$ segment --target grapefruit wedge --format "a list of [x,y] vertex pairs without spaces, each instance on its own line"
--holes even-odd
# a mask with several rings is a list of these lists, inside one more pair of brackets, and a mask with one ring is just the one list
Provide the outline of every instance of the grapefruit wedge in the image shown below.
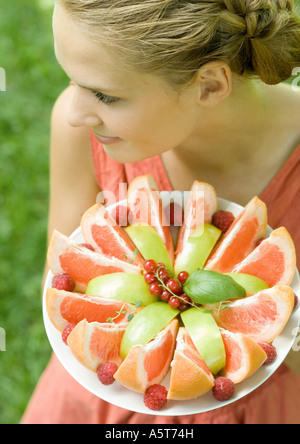
[[236,384],[243,381],[257,371],[263,364],[267,358],[265,351],[252,339],[241,333],[234,333],[221,329],[221,333],[225,348],[226,356],[226,367],[221,371],[221,375],[230,379]]
[[257,241],[265,236],[267,225],[267,210],[266,206],[258,197],[254,197],[247,205],[239,216],[238,216],[220,242],[214,250],[205,267],[206,269],[216,271],[222,273],[230,273],[236,265],[242,261],[255,249]]
[[292,239],[287,230],[283,227],[282,227],[273,231],[270,236],[266,239],[243,261],[234,268],[233,272],[250,274],[251,275],[261,279],[271,287],[275,285],[290,285],[295,273],[296,267],[296,256],[295,247]]
[[180,327],[177,339],[177,343],[173,361],[171,365],[171,374],[170,385],[168,393],[168,399],[173,400],[186,400],[193,399],[205,394],[213,388],[214,384],[214,377],[197,350],[187,331],[184,327]]
[[163,241],[171,259],[172,265],[174,262],[174,247],[171,232],[163,207],[158,186],[152,175],[144,175],[136,178],[129,185],[127,198],[129,211],[129,220],[131,225],[143,222],[155,228]]
[[215,305],[213,315],[216,321],[219,326],[234,333],[242,333],[257,342],[272,342],[281,332],[290,318],[294,305],[294,293],[290,286],[275,286],[269,289],[263,290],[252,296],[229,303],[222,307]]
[[135,265],[127,263],[115,258],[111,258],[99,253],[94,252],[86,248],[80,246],[75,242],[57,231],[54,231],[49,247],[47,256],[48,260],[48,264],[53,274],[65,272],[69,274],[76,283],[76,287],[77,291],[84,292],[90,280],[101,275],[109,274],[118,272],[141,273],[141,268]]
[[198,181],[194,181],[187,201],[185,206],[183,223],[179,230],[176,251],[176,256],[178,256],[183,250],[189,238],[197,228],[205,223],[210,224],[214,213],[216,212],[218,205],[217,195],[214,188],[210,185],[206,183]]
[[77,324],[68,337],[67,342],[73,354],[80,363],[96,373],[100,365],[106,362],[115,362],[118,366],[122,363],[122,359],[120,355],[120,345],[126,328],[128,324],[127,323],[117,324],[111,324],[94,322],[89,323],[85,320],[83,320]]
[[123,323],[128,321],[128,315],[136,313],[136,306],[122,302],[95,296],[86,296],[52,288],[48,288],[46,295],[46,305],[48,314],[51,321],[58,330],[62,332],[68,324],[76,324],[85,319],[89,322],[109,323],[108,319],[113,319],[115,324]]
[[143,266],[144,260],[140,253],[136,251],[137,248],[131,239],[123,228],[119,226],[113,216],[112,217],[103,204],[96,204],[83,214],[81,225],[82,233],[87,243],[93,246],[95,250],[109,257],[113,257],[123,261],[130,262],[138,266]]
[[119,383],[127,388],[137,392],[144,393],[148,387],[154,384],[160,384],[169,370],[171,361],[173,357],[178,329],[178,320],[174,319],[151,341],[145,345],[137,345],[133,346],[126,358],[121,365],[114,377]]

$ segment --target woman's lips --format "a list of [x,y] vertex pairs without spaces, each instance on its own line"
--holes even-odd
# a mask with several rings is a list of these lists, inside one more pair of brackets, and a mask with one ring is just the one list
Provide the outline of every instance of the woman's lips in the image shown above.
[[101,143],[105,145],[110,145],[121,142],[123,140],[117,137],[110,137],[100,136],[99,134],[95,133],[94,134],[96,139]]

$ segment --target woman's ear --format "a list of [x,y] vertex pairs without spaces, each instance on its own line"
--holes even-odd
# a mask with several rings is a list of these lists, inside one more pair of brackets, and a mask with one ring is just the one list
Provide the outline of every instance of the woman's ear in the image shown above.
[[196,76],[196,80],[198,87],[198,103],[202,106],[212,108],[216,106],[230,95],[232,88],[232,72],[230,68],[227,64],[218,62],[210,62],[200,68]]

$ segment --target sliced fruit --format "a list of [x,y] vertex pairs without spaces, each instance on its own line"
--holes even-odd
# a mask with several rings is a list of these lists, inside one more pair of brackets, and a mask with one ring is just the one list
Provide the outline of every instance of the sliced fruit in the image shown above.
[[261,243],[248,257],[234,268],[233,271],[239,273],[246,273],[257,277],[263,280],[271,287],[275,285],[289,285],[291,282],[294,276],[296,268],[296,255],[294,243],[286,228],[282,227],[273,231],[270,236]]
[[[274,286],[274,287],[264,290],[252,296],[226,304],[224,307],[215,306],[213,315],[219,326],[234,333],[242,333],[248,336],[257,342],[272,342],[282,331],[289,319],[294,307],[294,293],[290,286]],[[213,308],[211,306],[206,308]]]
[[168,393],[168,399],[173,400],[186,400],[193,399],[205,394],[213,388],[214,384],[214,377],[205,362],[200,355],[196,348],[187,331],[184,327],[180,327],[177,339],[177,344],[173,361],[171,365],[172,366],[170,383],[170,387]]
[[201,356],[212,373],[216,374],[225,367],[225,350],[221,335],[219,328],[211,314],[197,308],[193,308],[181,313],[181,318],[192,340]]
[[152,259],[159,263],[164,263],[169,270],[173,271],[173,263],[162,239],[157,232],[153,227],[146,223],[139,223],[132,225],[128,226],[125,230],[143,256],[145,260]]
[[239,273],[228,273],[226,274],[232,278],[232,279],[246,290],[247,296],[250,296],[262,290],[269,288],[268,284],[267,284],[262,280],[255,276],[249,275],[251,274]]
[[252,339],[241,333],[233,333],[223,329],[221,329],[221,333],[225,348],[226,354],[226,366],[221,372],[221,376],[231,379],[234,384],[241,382],[256,372],[263,364],[267,358],[265,351]]
[[76,283],[76,287],[77,291],[85,291],[89,281],[98,276],[108,274],[119,272],[137,273],[141,273],[141,268],[136,266],[114,258],[110,258],[99,253],[94,252],[86,248],[80,246],[75,242],[57,231],[54,231],[48,250],[48,264],[53,274],[65,272],[69,274]]
[[188,240],[195,230],[204,223],[211,223],[212,217],[217,210],[218,204],[217,196],[214,188],[210,185],[206,183],[198,181],[194,181],[184,211],[184,220],[182,225],[179,229],[176,252],[177,257],[183,250]]
[[123,360],[124,360],[134,345],[145,345],[149,342],[170,322],[179,314],[179,310],[171,308],[169,305],[163,302],[157,302],[146,307],[136,315],[127,328],[122,341],[121,348],[121,355]]
[[118,366],[122,363],[122,359],[120,355],[120,346],[125,331],[128,324],[111,324],[94,322],[90,323],[84,320],[77,324],[68,337],[68,344],[72,352],[78,361],[86,367],[95,372],[97,372],[100,365],[106,362],[115,362]]
[[114,377],[120,384],[136,392],[144,393],[148,387],[154,384],[160,384],[169,370],[171,361],[173,357],[178,329],[178,320],[174,318],[163,330],[158,333],[154,339],[145,345],[136,345],[132,347],[123,363],[122,363]]
[[139,252],[136,252],[136,247],[124,229],[119,226],[114,218],[109,213],[104,205],[100,204],[96,204],[83,214],[81,225],[82,233],[87,243],[93,246],[95,250],[109,257],[113,257],[126,262],[142,267],[144,262],[143,258]]
[[149,286],[145,281],[144,276],[140,274],[128,273],[124,273],[120,273],[106,274],[107,275],[100,276],[90,281],[87,287],[86,294],[98,296],[102,296],[108,299],[112,299],[134,304],[140,303],[141,305],[146,306],[158,301],[158,297],[151,294],[149,290]]
[[162,239],[170,256],[172,264],[174,261],[174,247],[170,227],[167,221],[165,213],[163,209],[162,201],[160,197],[159,188],[155,180],[152,175],[144,175],[136,178],[130,183],[128,190],[128,196],[129,220],[131,225],[137,223],[144,222],[154,227]]
[[201,225],[193,231],[192,235],[188,238],[181,252],[177,254],[175,261],[175,271],[177,275],[182,271],[186,271],[190,274],[197,270],[198,267],[203,267],[220,237],[222,233],[219,229],[207,223]]
[[85,319],[89,322],[107,323],[109,318],[115,318],[113,323],[123,323],[128,321],[128,315],[136,313],[136,306],[119,301],[115,301],[95,296],[85,296],[81,294],[72,293],[67,291],[48,288],[46,295],[46,302],[47,310],[50,320],[57,329],[62,332],[68,324],[77,324],[84,319]]
[[254,197],[248,204],[232,224],[230,228],[216,247],[208,261],[205,267],[210,270],[226,273],[232,272],[234,267],[244,259],[255,249],[257,241],[265,236],[267,225],[267,209],[265,204],[258,197]]

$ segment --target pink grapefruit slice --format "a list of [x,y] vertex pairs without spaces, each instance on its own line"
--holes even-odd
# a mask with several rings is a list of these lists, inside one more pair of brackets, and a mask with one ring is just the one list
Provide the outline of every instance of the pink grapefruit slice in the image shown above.
[[215,305],[213,315],[218,325],[223,328],[234,333],[242,333],[258,343],[263,342],[271,342],[281,333],[289,319],[293,310],[294,304],[294,293],[290,286],[276,286],[262,291],[252,296],[229,303],[222,307]]
[[55,326],[61,333],[68,324],[76,324],[85,319],[89,322],[109,323],[108,319],[115,319],[112,321],[116,324],[127,322],[129,315],[135,313],[136,309],[134,305],[115,300],[107,299],[97,296],[86,296],[82,294],[69,292],[62,290],[58,290],[54,288],[48,288],[46,295],[46,306],[49,317],[54,326]]
[[122,362],[120,354],[120,345],[126,328],[128,324],[124,323],[120,324],[111,324],[94,322],[89,323],[85,320],[83,320],[77,324],[68,337],[67,342],[73,354],[80,363],[96,373],[100,365],[106,362],[114,362],[119,366]]
[[93,279],[102,275],[120,272],[135,273],[141,273],[141,268],[135,265],[127,263],[118,259],[109,257],[80,246],[75,242],[57,231],[54,231],[49,247],[47,256],[48,260],[48,264],[53,274],[64,273],[68,273],[76,283],[76,287],[77,291],[84,292],[89,282]]
[[169,370],[171,361],[173,357],[178,329],[178,320],[174,319],[151,341],[145,345],[136,345],[132,347],[129,353],[119,368],[114,377],[120,384],[127,388],[140,393],[144,393],[148,387],[154,384],[160,384]]
[[127,198],[129,213],[129,220],[131,225],[143,222],[155,228],[163,241],[170,256],[172,263],[174,263],[174,247],[171,232],[163,207],[158,186],[152,175],[144,175],[136,178],[129,185]]
[[187,331],[184,327],[180,327],[177,339],[177,343],[173,361],[171,365],[171,374],[170,385],[168,393],[168,399],[173,400],[186,400],[193,399],[205,394],[213,388],[214,384],[214,377],[207,366],[205,362],[200,355],[195,346]]
[[233,269],[233,272],[250,274],[261,279],[271,287],[275,285],[290,285],[294,276],[296,268],[296,253],[293,241],[286,228],[282,227],[281,228],[274,230],[268,238],[262,241],[262,242],[251,254]]
[[123,228],[119,226],[113,216],[109,213],[104,205],[100,204],[96,204],[84,213],[81,222],[82,233],[87,243],[93,246],[95,250],[109,257],[116,258],[123,261],[130,262],[138,266],[143,266],[144,260],[134,244]]
[[205,223],[211,223],[213,214],[217,211],[218,203],[217,196],[214,188],[210,185],[206,183],[198,181],[194,181],[184,210],[184,220],[182,225],[179,229],[176,252],[177,257],[182,251],[188,240],[196,229]]
[[243,381],[255,373],[263,364],[267,358],[265,351],[251,338],[241,333],[234,333],[221,329],[221,333],[225,348],[226,356],[226,367],[221,371],[221,375],[230,379],[236,384]]
[[254,197],[248,204],[236,219],[222,239],[213,251],[205,267],[206,269],[216,271],[222,273],[228,273],[232,271],[234,267],[248,256],[255,248],[258,241],[265,236],[265,234],[267,227],[267,209],[265,204],[258,197]]

